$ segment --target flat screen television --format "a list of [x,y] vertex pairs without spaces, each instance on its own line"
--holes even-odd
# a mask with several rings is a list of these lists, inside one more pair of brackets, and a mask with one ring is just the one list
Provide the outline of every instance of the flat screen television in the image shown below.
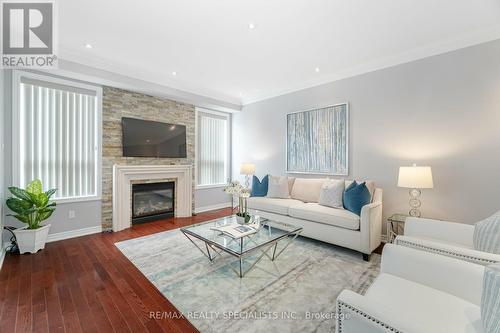
[[146,157],[169,158],[183,158],[187,157],[186,148],[186,127],[182,125],[136,119],[123,117],[122,120],[122,131],[123,157]]

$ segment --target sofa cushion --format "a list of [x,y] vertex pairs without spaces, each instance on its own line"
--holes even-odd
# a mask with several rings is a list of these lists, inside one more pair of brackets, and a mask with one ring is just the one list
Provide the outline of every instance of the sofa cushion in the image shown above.
[[452,332],[456,333],[467,332],[482,332],[482,326],[479,306],[473,304],[455,296],[390,274],[381,273],[367,291],[365,296],[379,303],[381,308],[387,307],[395,311],[403,311],[424,320],[428,329],[426,332]]
[[293,199],[300,200],[304,202],[318,202],[322,185],[323,185],[326,179],[314,179],[300,178],[296,178],[292,189],[291,196]]
[[360,217],[353,213],[346,210],[328,207],[320,205],[317,203],[301,203],[289,207],[289,215],[296,218],[312,221],[354,230],[358,230],[360,225]]
[[250,197],[248,200],[248,207],[252,209],[260,210],[284,215],[288,215],[289,211],[289,207],[298,204],[302,204],[302,202],[297,200],[291,199],[285,199],[262,197]]
[[323,184],[320,191],[319,204],[325,206],[336,208],[343,208],[343,200],[344,186],[345,182],[342,180],[327,179]]
[[288,198],[290,197],[289,188],[289,182],[288,177],[284,176],[285,177],[275,176],[269,176],[269,183],[268,188],[267,197],[272,198]]
[[254,174],[252,181],[251,196],[254,197],[264,197],[267,195],[268,189],[269,175],[267,175],[260,181]]
[[288,177],[289,192],[291,195],[293,187],[293,186],[296,178],[294,177]]
[[371,199],[369,191],[365,183],[357,184],[355,180],[344,192],[343,200],[344,208],[358,215],[358,217],[361,213],[362,207],[371,202]]

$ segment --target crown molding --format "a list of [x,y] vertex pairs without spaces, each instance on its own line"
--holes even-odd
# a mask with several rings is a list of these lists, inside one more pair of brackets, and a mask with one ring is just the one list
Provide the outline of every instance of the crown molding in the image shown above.
[[437,43],[431,44],[392,56],[381,58],[343,70],[330,74],[324,75],[316,79],[305,82],[290,85],[286,88],[278,89],[272,92],[257,94],[242,99],[243,106],[287,94],[349,78],[391,67],[454,51],[468,47],[500,39],[500,23],[491,28],[486,30],[481,30]]

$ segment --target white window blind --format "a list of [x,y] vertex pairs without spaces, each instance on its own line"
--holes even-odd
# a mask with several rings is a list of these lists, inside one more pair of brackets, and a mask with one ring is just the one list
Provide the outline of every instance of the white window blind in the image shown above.
[[227,183],[228,171],[229,142],[228,141],[228,116],[200,111],[198,111],[198,141],[197,164],[197,178],[199,186],[220,185]]
[[98,175],[99,151],[98,146],[100,101],[95,90],[66,85],[24,77],[20,77],[19,81],[18,120],[19,124],[18,151],[18,182],[20,186],[25,186],[33,179],[41,179],[45,189],[56,188],[55,199],[78,199],[98,196]]

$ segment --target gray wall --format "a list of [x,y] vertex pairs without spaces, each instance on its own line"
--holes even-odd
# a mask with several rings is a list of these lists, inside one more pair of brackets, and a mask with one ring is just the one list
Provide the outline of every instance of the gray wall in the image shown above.
[[244,161],[256,162],[258,176],[269,174],[283,175],[285,171],[285,113],[345,102],[350,102],[350,178],[371,179],[384,189],[384,216],[408,210],[408,190],[396,186],[399,166],[416,164],[432,166],[434,178],[434,189],[423,190],[422,201],[422,211],[424,216],[472,223],[491,214],[500,208],[500,154],[500,40],[487,43],[296,92],[244,106],[242,113],[233,116],[233,165],[237,166]]

